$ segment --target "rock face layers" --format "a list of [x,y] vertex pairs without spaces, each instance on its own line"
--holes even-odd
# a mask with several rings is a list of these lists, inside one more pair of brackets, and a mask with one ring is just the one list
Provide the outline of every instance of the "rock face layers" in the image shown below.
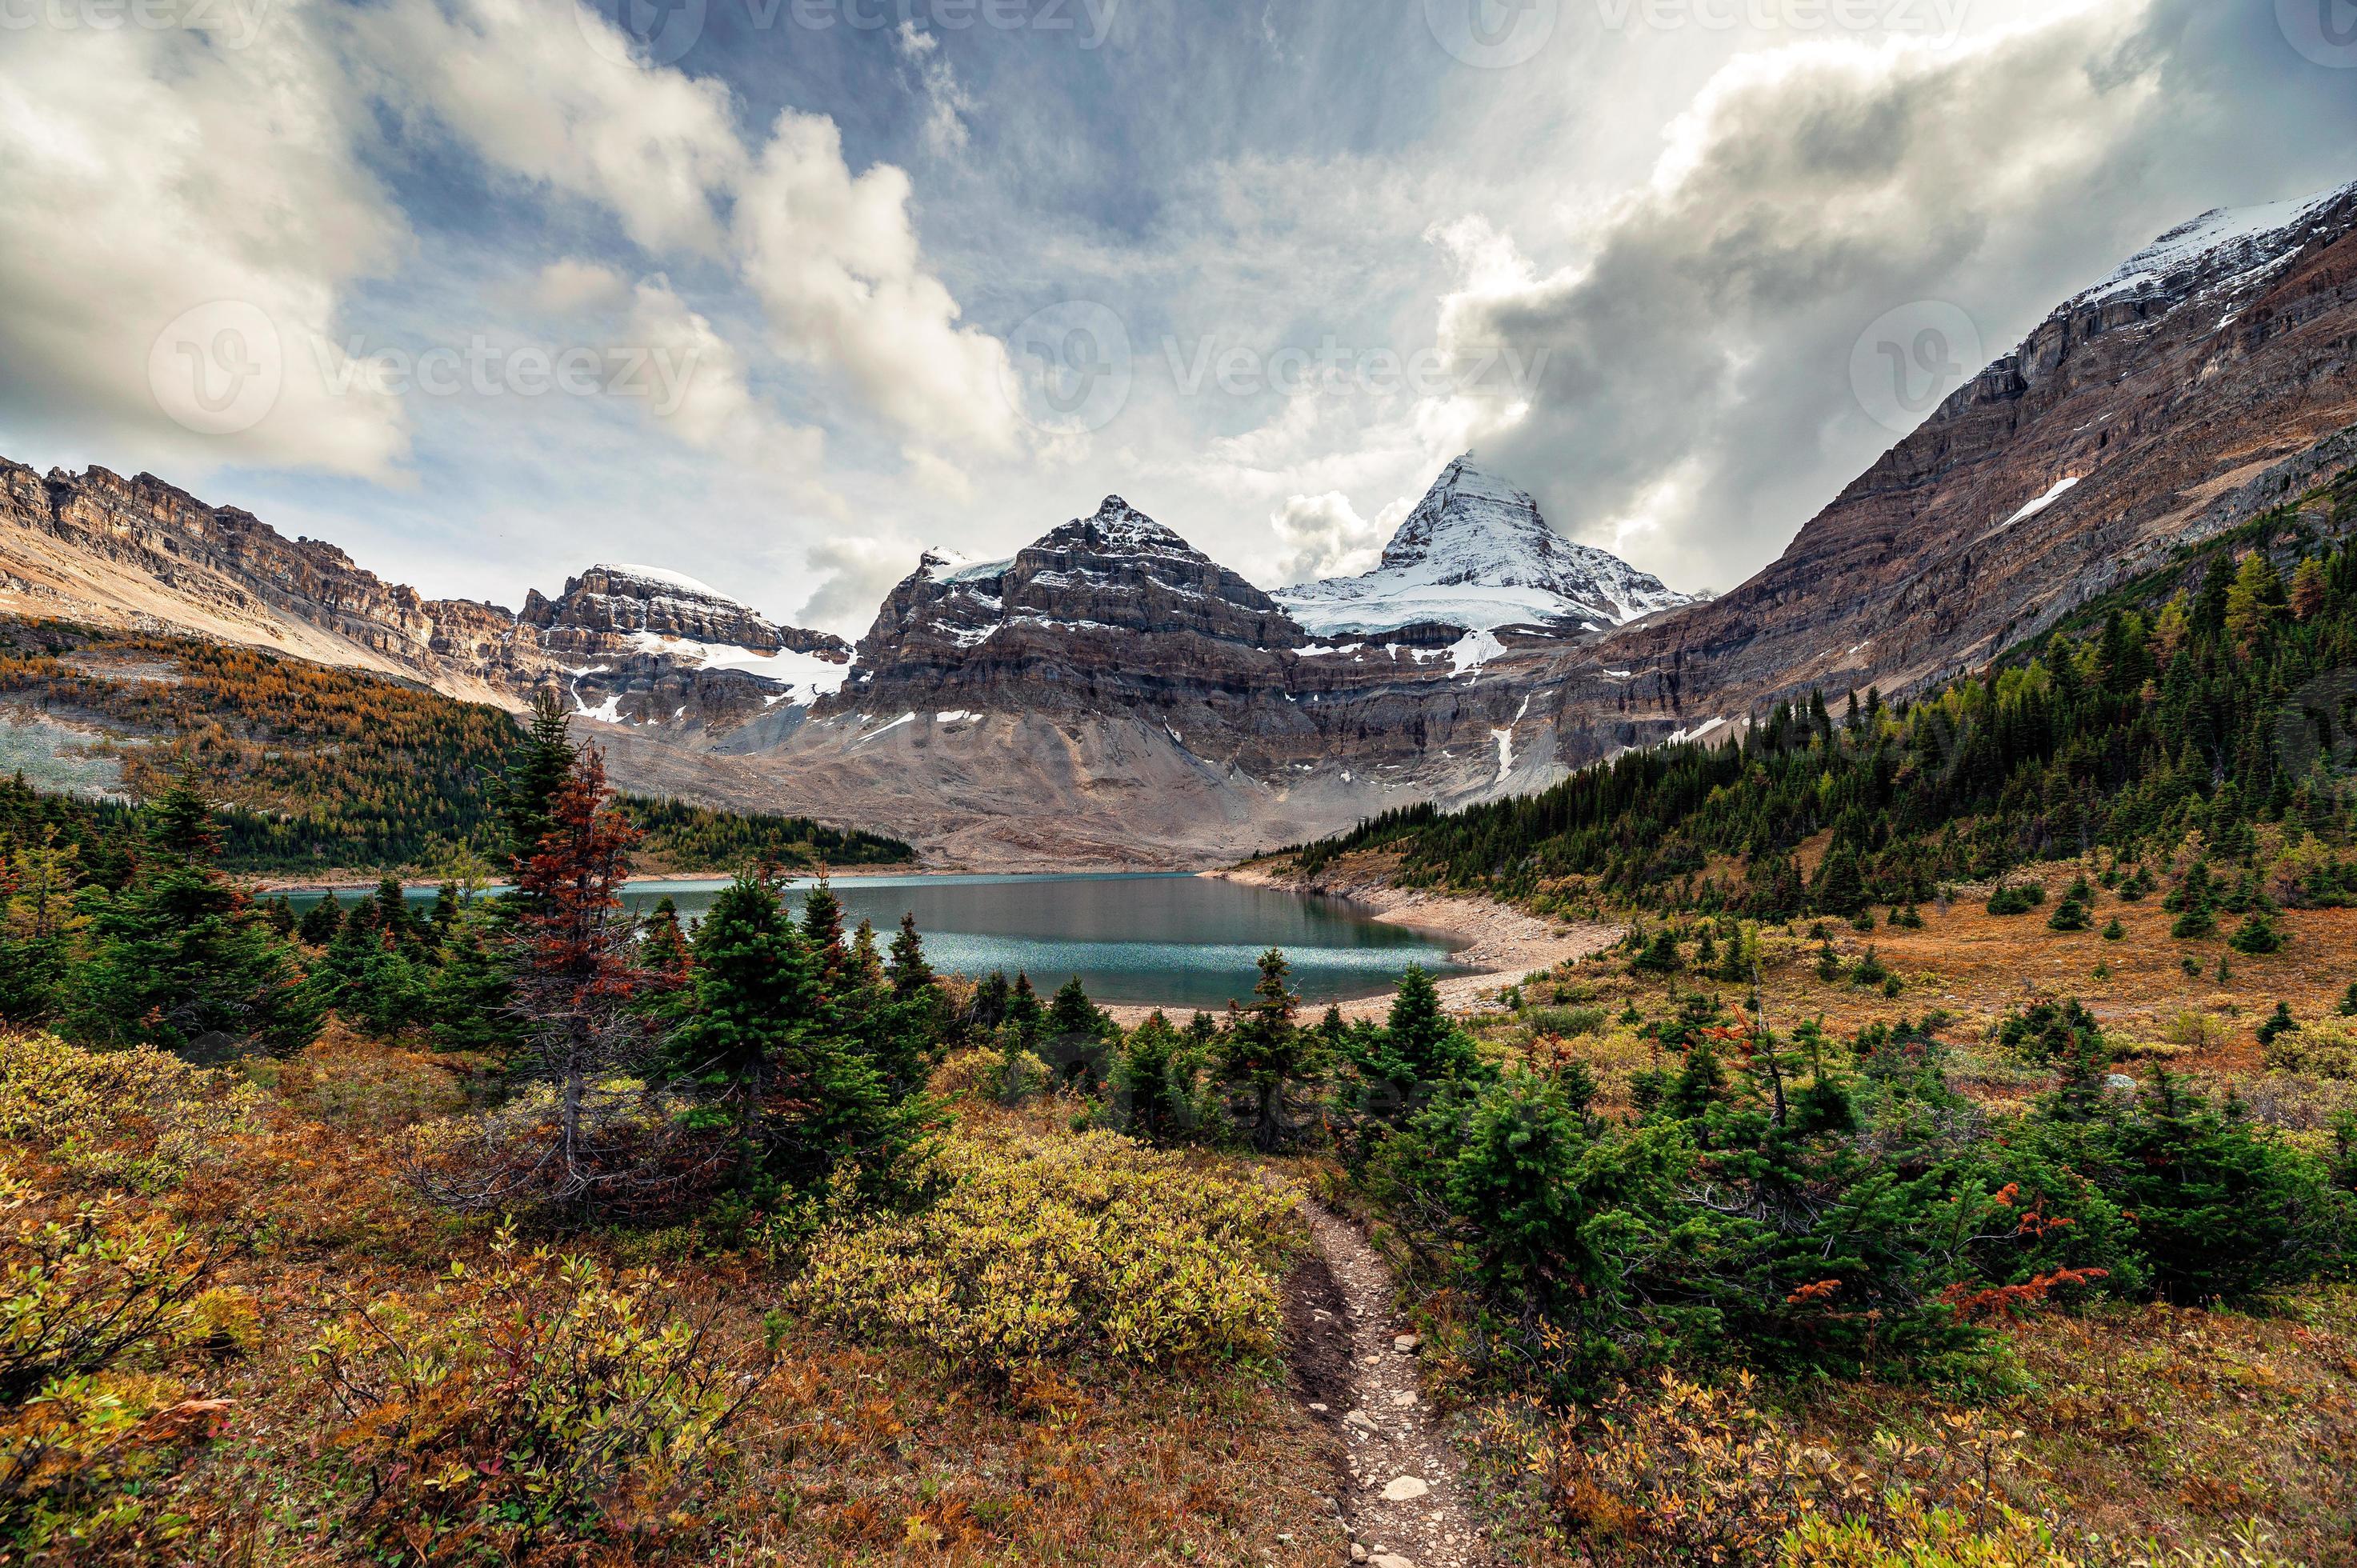
[[1114,496],[1092,517],[1061,524],[1008,561],[968,564],[931,553],[888,597],[872,629],[858,646],[857,666],[844,691],[821,708],[822,714],[917,706],[982,711],[1016,708],[1049,715],[1123,712],[1145,718],[1194,717],[1207,708],[1242,724],[1254,708],[1284,695],[1286,652],[1307,640],[1268,596]]
[[323,541],[288,540],[245,510],[212,507],[148,474],[127,479],[98,467],[76,477],[60,470],[43,476],[20,464],[0,460],[0,600],[33,613],[180,628],[221,639],[278,647],[306,658],[433,680],[469,697],[490,697],[537,663],[531,639],[519,650],[512,618],[502,610],[465,601],[426,601],[409,586],[386,584]]
[[544,683],[571,690],[581,709],[611,717],[728,728],[786,701],[808,703],[839,681],[851,651],[840,638],[771,622],[718,591],[656,568],[598,566],[573,580],[554,601],[533,591],[523,614],[468,600],[426,600],[410,586],[386,583],[325,542],[286,538],[246,511],[211,506],[146,474],[129,480],[102,468],[43,475],[0,459],[0,610],[178,631],[423,682],[455,696],[519,708]]
[[1903,691],[1974,666],[2164,555],[2172,545],[2230,527],[2350,466],[2357,403],[2357,185],[2308,201],[2206,216],[2167,235],[2103,283],[2066,302],[1808,522],[1777,563],[1719,600],[1611,637],[1556,671],[1570,684],[1592,686],[1604,668],[1630,670],[1622,705],[1674,727],[1738,716],[1808,686]]
[[599,564],[567,581],[563,595],[552,601],[532,589],[516,620],[540,628],[544,644],[560,651],[592,655],[619,651],[635,634],[741,648],[763,654],[789,651],[849,656],[849,645],[833,635],[772,623],[738,601],[691,578],[653,567]]

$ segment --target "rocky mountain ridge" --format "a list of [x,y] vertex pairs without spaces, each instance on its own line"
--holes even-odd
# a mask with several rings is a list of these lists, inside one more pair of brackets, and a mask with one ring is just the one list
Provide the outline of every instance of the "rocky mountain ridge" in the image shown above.
[[1975,666],[2161,558],[2169,549],[2234,525],[2347,469],[2357,448],[2357,183],[2303,200],[2210,214],[2174,230],[2093,286],[2066,300],[1805,524],[1776,563],[1718,600],[1603,639],[1587,657],[1558,661],[1550,672],[1589,703],[1600,683],[1617,686],[1620,710],[1674,730],[1714,719],[1734,724],[1775,698],[1817,687],[1902,693]]

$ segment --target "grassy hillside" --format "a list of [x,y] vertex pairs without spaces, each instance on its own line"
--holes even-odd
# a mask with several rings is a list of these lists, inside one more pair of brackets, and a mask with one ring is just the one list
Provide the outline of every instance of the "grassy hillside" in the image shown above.
[[[296,875],[436,870],[459,844],[481,845],[492,822],[486,782],[500,773],[520,734],[511,714],[374,675],[318,666],[270,652],[180,639],[95,632],[59,624],[0,621],[0,725],[10,710],[86,727],[101,737],[87,748],[120,764],[120,788],[137,798],[157,793],[165,780],[187,773],[224,807],[222,864],[239,871]],[[624,808],[647,835],[641,854],[669,870],[726,870],[763,857],[790,867],[900,864],[914,858],[906,843],[792,817],[714,811],[669,800],[630,800]]]

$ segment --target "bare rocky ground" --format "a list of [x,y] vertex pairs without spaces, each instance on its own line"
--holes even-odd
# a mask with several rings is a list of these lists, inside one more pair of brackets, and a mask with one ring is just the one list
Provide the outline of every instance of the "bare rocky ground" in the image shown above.
[[1339,1438],[1342,1449],[1337,1496],[1349,1561],[1382,1568],[1475,1568],[1493,1561],[1464,1500],[1460,1469],[1419,1386],[1418,1341],[1394,1320],[1392,1273],[1351,1224],[1306,1197],[1300,1208],[1319,1252],[1297,1276],[1287,1312],[1296,1383],[1312,1415]]

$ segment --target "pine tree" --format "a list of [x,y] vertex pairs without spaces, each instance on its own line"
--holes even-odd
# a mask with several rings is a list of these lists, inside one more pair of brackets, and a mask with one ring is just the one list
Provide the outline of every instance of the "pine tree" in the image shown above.
[[648,973],[651,985],[661,993],[675,992],[686,983],[692,961],[691,949],[679,919],[676,903],[671,896],[665,894],[641,923],[637,958],[639,966]]
[[936,976],[927,959],[912,910],[905,911],[901,919],[898,934],[890,945],[888,972],[896,994],[904,999],[932,987]]
[[1271,949],[1262,956],[1253,1002],[1235,1013],[1222,1038],[1222,1069],[1232,1089],[1248,1098],[1247,1120],[1252,1144],[1262,1153],[1271,1153],[1292,1143],[1301,1132],[1291,1105],[1291,1095],[1310,1084],[1315,1063],[1312,1039],[1297,1026],[1298,996],[1290,990],[1290,966],[1280,950]]
[[297,929],[300,940],[309,946],[324,948],[332,942],[344,923],[343,908],[339,899],[330,892],[322,897],[299,920]]
[[75,904],[80,845],[60,841],[56,824],[43,824],[38,840],[22,843],[13,854],[0,859],[0,1018],[27,1023],[46,1019],[56,1007],[78,932],[89,922]]
[[758,1188],[765,1178],[798,1187],[814,1178],[860,1142],[860,1130],[882,1120],[888,1107],[883,1084],[828,1028],[823,958],[817,947],[786,918],[775,883],[752,875],[742,875],[717,897],[696,934],[694,993],[687,1017],[668,1044],[673,1076],[694,1086],[712,1107],[708,1121],[730,1132],[739,1188]]
[[1166,1144],[1182,1140],[1195,1131],[1197,1083],[1200,1076],[1200,1055],[1158,1009],[1121,1040],[1112,1076],[1112,1120],[1120,1130],[1149,1142]]
[[802,928],[804,937],[831,964],[841,962],[844,939],[844,907],[826,878],[823,875],[806,893]]
[[494,943],[499,926],[487,911],[471,911],[461,917],[443,943],[441,963],[434,973],[429,1000],[432,1036],[437,1049],[498,1054],[516,1044],[516,1023],[511,1015],[512,972],[505,953]]
[[491,796],[500,819],[507,866],[519,878],[554,825],[553,805],[575,774],[577,760],[562,700],[554,690],[544,688],[534,695],[530,729],[510,756],[504,769],[492,782]]
[[150,804],[145,815],[147,851],[125,887],[91,901],[87,959],[66,980],[64,1010],[69,1036],[97,1047],[148,1044],[210,1060],[256,1047],[277,1055],[296,1052],[316,1036],[320,1019],[289,950],[210,862],[220,837],[210,805],[184,776]]
[[1093,1090],[1103,1078],[1106,1036],[1116,1033],[1109,1017],[1091,1001],[1078,974],[1072,976],[1052,995],[1044,1022],[1041,1052],[1061,1082],[1081,1084]]

